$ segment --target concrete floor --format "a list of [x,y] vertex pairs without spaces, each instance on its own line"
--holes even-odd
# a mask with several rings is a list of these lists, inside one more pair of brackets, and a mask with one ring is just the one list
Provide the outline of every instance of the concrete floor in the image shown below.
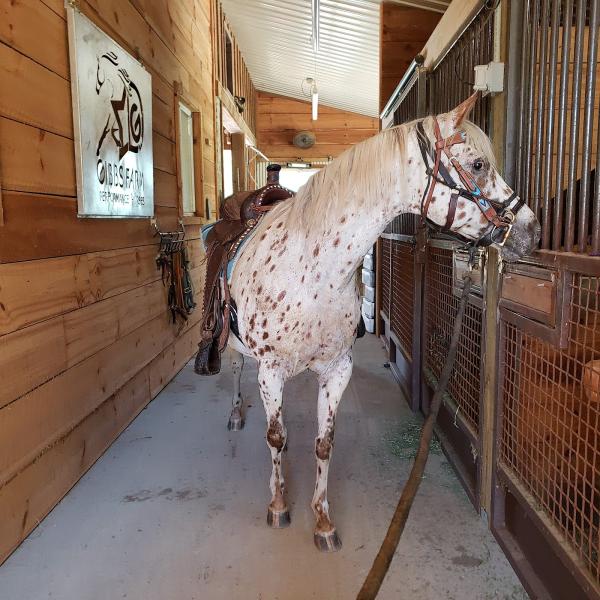
[[[195,376],[190,363],[138,418],[0,569],[0,599],[5,600],[116,600],[122,598],[133,600],[303,600],[313,598],[332,600],[354,598],[384,534],[409,468],[419,426],[409,411],[389,370],[384,368],[385,356],[378,340],[369,335],[356,343],[354,374],[338,413],[335,450],[330,475],[329,496],[334,519],[345,546],[335,555],[320,555],[312,544],[313,517],[309,504],[314,484],[313,448],[316,425],[316,379],[305,372],[287,384],[284,405],[290,445],[284,464],[293,525],[285,530],[270,530],[266,524],[270,462],[264,439],[264,414],[258,395],[255,365],[246,366],[241,387],[248,404],[246,429],[232,434],[226,428],[232,382],[228,369],[214,379]],[[494,540],[474,511],[443,455],[436,446],[395,560],[378,598],[407,600],[519,600],[528,598]]]

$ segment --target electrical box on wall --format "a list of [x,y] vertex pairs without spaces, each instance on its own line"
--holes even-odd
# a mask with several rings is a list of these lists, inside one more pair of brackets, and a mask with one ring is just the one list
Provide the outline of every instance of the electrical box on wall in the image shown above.
[[491,62],[485,65],[479,65],[475,66],[475,79],[474,90],[482,91],[484,95],[488,93],[495,93],[502,92],[504,88],[504,63],[498,62]]

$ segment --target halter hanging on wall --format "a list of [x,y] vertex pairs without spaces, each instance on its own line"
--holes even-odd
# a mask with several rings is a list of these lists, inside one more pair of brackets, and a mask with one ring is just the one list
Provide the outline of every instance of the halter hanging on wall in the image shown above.
[[191,277],[189,271],[189,262],[186,255],[185,238],[185,230],[183,223],[179,220],[179,230],[172,232],[161,232],[155,220],[151,222],[156,230],[154,234],[160,236],[159,252],[156,259],[157,269],[161,269],[163,285],[168,285],[168,296],[167,301],[174,324],[180,316],[185,322],[195,307],[194,292]]

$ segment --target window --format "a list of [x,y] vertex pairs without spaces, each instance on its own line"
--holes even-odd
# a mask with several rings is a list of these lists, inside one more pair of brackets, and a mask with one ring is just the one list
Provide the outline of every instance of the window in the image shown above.
[[233,194],[233,174],[232,149],[223,149],[223,194],[225,198]]
[[185,216],[203,216],[203,208],[202,163],[201,136],[200,113],[194,110],[178,95],[176,99],[177,115],[177,158],[180,195],[180,215]]
[[234,93],[233,76],[233,46],[232,39],[226,31],[225,33],[225,86],[232,94]]
[[193,130],[192,111],[180,102],[179,105],[179,140],[182,204],[184,215],[191,215],[195,213],[194,159],[193,136]]

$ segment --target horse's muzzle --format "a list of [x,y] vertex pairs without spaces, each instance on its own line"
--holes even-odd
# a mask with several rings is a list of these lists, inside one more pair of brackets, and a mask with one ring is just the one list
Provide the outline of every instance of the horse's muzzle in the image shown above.
[[500,246],[502,259],[508,262],[514,262],[525,256],[531,254],[537,247],[539,243],[541,235],[541,227],[537,219],[525,221],[518,219],[514,222],[510,232],[503,245]]

